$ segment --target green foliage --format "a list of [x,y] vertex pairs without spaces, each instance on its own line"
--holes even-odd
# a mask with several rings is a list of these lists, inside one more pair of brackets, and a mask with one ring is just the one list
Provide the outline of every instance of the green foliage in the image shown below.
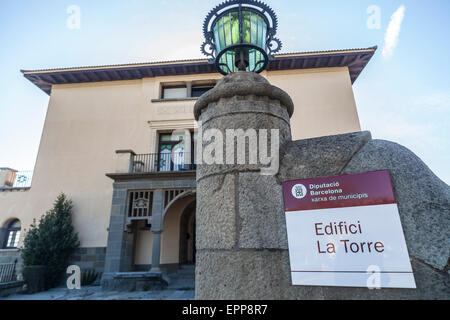
[[23,248],[21,252],[23,260],[24,266],[46,266],[45,279],[46,288],[50,288],[58,285],[67,267],[66,263],[69,257],[73,252],[80,245],[77,234],[74,230],[72,224],[72,213],[73,205],[71,200],[67,198],[65,194],[61,193],[54,203],[54,207],[41,217],[37,226],[35,220],[25,235]]
[[87,286],[92,284],[98,277],[99,279],[100,274],[93,269],[88,270],[84,271],[83,270],[81,277],[81,286]]
[[22,272],[24,278],[27,284],[27,293],[34,293],[44,291],[46,288],[45,279],[46,271],[46,267],[44,266],[24,266]]

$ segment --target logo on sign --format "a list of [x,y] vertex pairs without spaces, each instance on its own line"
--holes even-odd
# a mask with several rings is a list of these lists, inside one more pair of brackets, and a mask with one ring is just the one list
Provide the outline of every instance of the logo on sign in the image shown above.
[[306,187],[302,184],[297,184],[293,186],[291,192],[294,198],[295,197],[297,199],[301,199],[305,197],[307,193],[307,191]]

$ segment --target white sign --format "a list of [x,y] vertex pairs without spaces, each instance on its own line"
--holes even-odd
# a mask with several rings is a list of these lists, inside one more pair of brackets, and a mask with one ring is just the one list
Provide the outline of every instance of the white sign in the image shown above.
[[361,174],[292,181],[283,183],[292,281],[293,285],[341,286],[379,288],[412,288],[416,287],[397,207],[387,171],[379,171]]

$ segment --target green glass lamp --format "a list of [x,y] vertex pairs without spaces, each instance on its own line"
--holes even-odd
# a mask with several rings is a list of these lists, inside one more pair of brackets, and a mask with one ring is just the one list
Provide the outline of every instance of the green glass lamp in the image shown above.
[[[276,33],[278,22],[275,12],[268,6],[260,1],[250,0],[229,0],[215,7],[207,16],[203,25],[203,29],[205,40],[201,47],[201,51],[206,55],[210,57],[210,63],[215,63],[217,70],[224,75],[238,71],[247,71],[260,73],[267,67],[269,60],[273,59],[273,54],[277,52],[281,49],[282,44],[280,40],[274,37]],[[275,41],[276,47],[272,48]]]

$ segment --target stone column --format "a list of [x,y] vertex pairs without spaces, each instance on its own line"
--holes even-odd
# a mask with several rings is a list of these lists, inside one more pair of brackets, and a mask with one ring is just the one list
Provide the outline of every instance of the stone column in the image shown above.
[[[261,150],[258,145],[246,143],[246,164],[237,164],[236,155],[241,152],[235,143],[229,151],[233,151],[235,160],[234,164],[199,164],[197,168],[196,263],[196,299],[283,299],[283,288],[289,280],[280,278],[290,274],[280,269],[285,267],[281,261],[287,257],[287,240],[281,186],[274,175],[262,175],[260,169],[266,167],[258,160],[256,164],[251,164],[249,160],[250,151]],[[236,72],[225,77],[211,90],[202,96],[195,105],[194,112],[196,119],[201,121],[203,141],[208,135],[208,130],[213,129],[220,131],[225,139],[232,136],[228,129],[255,129],[261,139],[261,129],[266,129],[271,140],[279,138],[280,146],[291,140],[290,117],[293,112],[293,103],[289,96],[282,90],[269,84],[265,78],[254,73]],[[271,129],[279,129],[279,137],[271,136]],[[208,142],[203,142],[202,156],[208,149]],[[223,159],[227,158],[227,148],[223,146]],[[270,151],[270,141],[267,145]]]
[[7,241],[6,236],[7,228],[3,227],[0,227],[0,249],[2,249],[6,244],[5,242]]
[[160,263],[161,241],[161,233],[163,230],[163,225],[164,203],[164,190],[158,189],[153,191],[152,216],[152,226],[151,228],[153,235],[152,257],[151,272],[160,272]]
[[127,189],[118,189],[114,188],[113,194],[109,230],[108,235],[107,250],[105,260],[105,265],[104,274],[131,271],[133,260],[133,255],[132,257],[134,243],[133,235],[127,232],[126,223],[126,209]]
[[153,234],[153,240],[152,255],[151,272],[160,272],[160,257],[161,237],[161,231],[154,231]]

